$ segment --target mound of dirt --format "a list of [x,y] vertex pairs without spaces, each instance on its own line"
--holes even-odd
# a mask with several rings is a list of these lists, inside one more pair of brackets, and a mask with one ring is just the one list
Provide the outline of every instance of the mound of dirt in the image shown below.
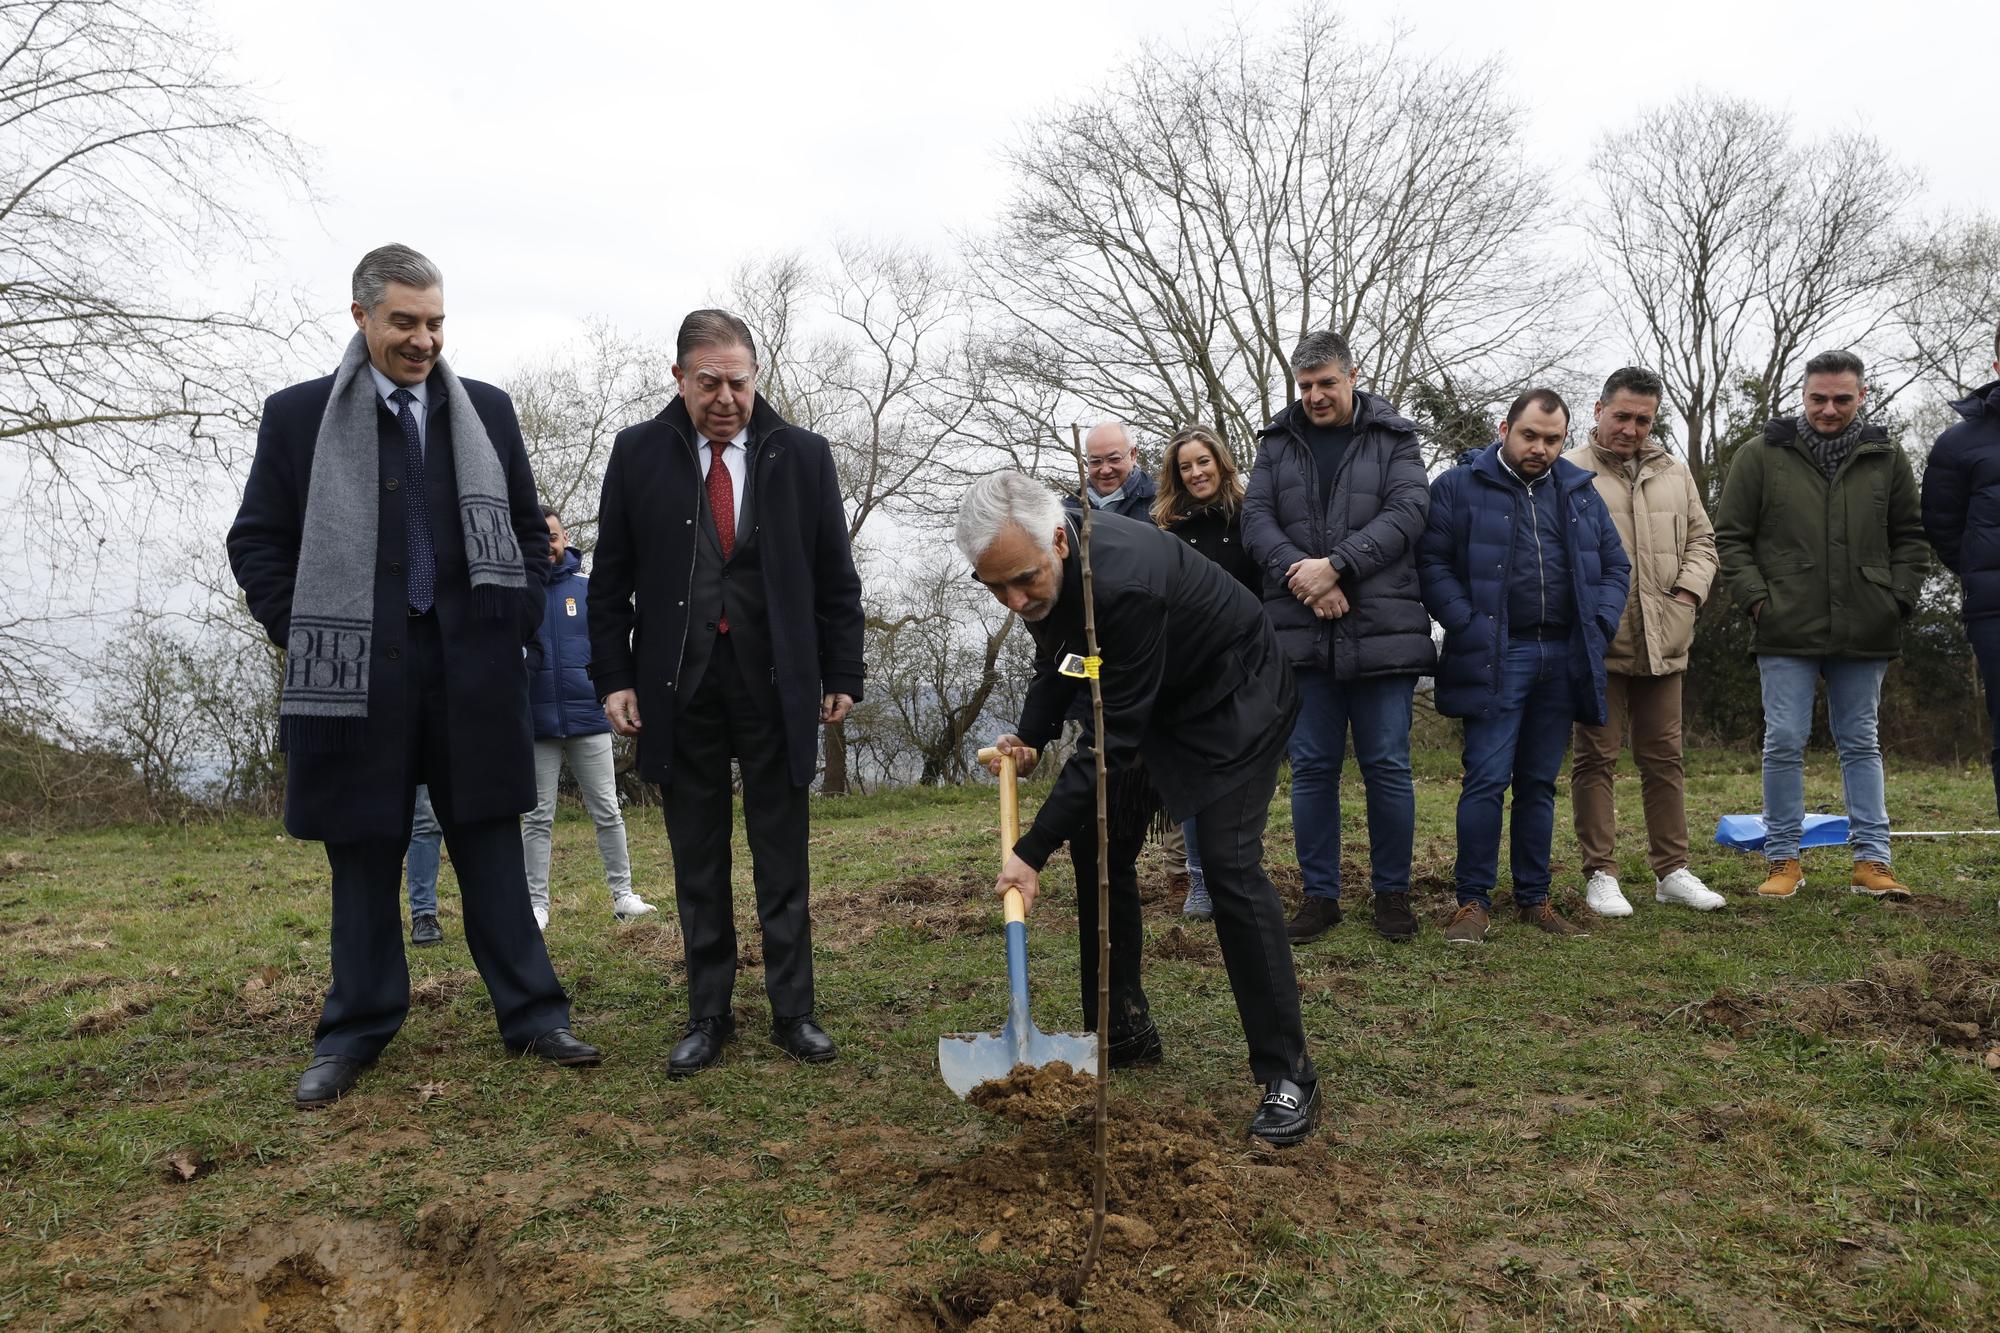
[[1177,921],[1152,940],[1150,951],[1156,959],[1209,963],[1219,962],[1221,956],[1218,943],[1213,933],[1191,930]]
[[[1282,1154],[1254,1144],[1205,1109],[1113,1098],[1109,1143],[1106,1235],[1097,1273],[1078,1303],[1065,1300],[1089,1237],[1093,1127],[1089,1114],[1030,1119],[1013,1140],[988,1144],[964,1161],[919,1171],[908,1194],[920,1237],[960,1237],[991,1260],[907,1297],[910,1312],[941,1328],[992,1330],[1106,1328],[1140,1330],[1212,1327],[1229,1299],[1217,1289],[1225,1276],[1254,1268],[1296,1231],[1338,1216],[1375,1192],[1374,1185],[1331,1156],[1325,1136]],[[1052,1076],[1036,1105],[1048,1105],[1067,1089],[1088,1092],[1088,1080]],[[1001,1087],[1032,1092],[1036,1071],[1017,1070]]]
[[125,1325],[148,1333],[246,1332],[426,1333],[476,1329],[504,1333],[527,1327],[521,1303],[511,1292],[495,1239],[483,1234],[480,1220],[462,1215],[447,1204],[437,1204],[421,1215],[414,1240],[407,1244],[394,1224],[313,1218],[252,1227],[228,1246],[211,1270],[173,1295],[146,1297],[126,1312]]
[[1893,959],[1871,966],[1863,976],[1848,981],[1747,994],[1723,987],[1694,1010],[1696,1018],[1739,1035],[1756,1026],[1774,1024],[1810,1035],[1852,1038],[1881,1038],[1919,1044],[1934,1042],[1958,1046],[1986,1045],[2000,1030],[2000,967],[1941,950],[1922,959]]
[[1007,1077],[978,1084],[966,1098],[971,1105],[1016,1124],[1090,1117],[1095,1107],[1095,1081],[1091,1076],[1077,1073],[1066,1062],[1054,1061],[1040,1069],[1026,1064],[1016,1065]]

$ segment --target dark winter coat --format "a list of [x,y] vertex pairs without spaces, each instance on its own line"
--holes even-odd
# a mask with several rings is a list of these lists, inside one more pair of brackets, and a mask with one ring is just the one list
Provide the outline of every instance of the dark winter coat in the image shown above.
[[1232,515],[1222,505],[1209,505],[1186,513],[1169,523],[1167,530],[1219,565],[1255,596],[1261,597],[1261,574],[1244,543],[1241,531],[1241,509]]
[[[1521,484],[1506,473],[1496,441],[1473,459],[1443,472],[1431,486],[1431,506],[1417,554],[1425,604],[1446,632],[1436,678],[1436,702],[1439,713],[1456,717],[1487,717],[1495,707],[1502,658],[1509,635],[1507,609],[1515,526],[1526,499]],[[1574,720],[1597,726],[1605,722],[1605,653],[1620,624],[1629,585],[1629,562],[1611,516],[1595,486],[1593,474],[1560,457],[1552,465],[1564,517],[1565,549],[1576,613],[1569,640],[1569,674]]]
[[[636,689],[642,719],[637,762],[644,779],[662,784],[669,778],[676,688],[688,631],[688,597],[707,500],[704,462],[697,457],[698,436],[682,398],[676,397],[657,417],[619,433],[605,470],[593,563],[590,673],[599,700],[620,689]],[[862,697],[864,626],[860,590],[830,448],[823,437],[785,422],[759,394],[748,427],[750,534],[739,529],[737,540],[759,541],[775,681],[794,784],[809,785],[818,769],[820,705],[824,693]]]
[[612,729],[587,673],[591,658],[588,612],[589,581],[580,573],[580,555],[571,548],[551,571],[546,596],[546,609],[538,634],[541,661],[531,673],[530,694],[536,739],[554,739],[602,734]]
[[[1151,476],[1136,465],[1123,484],[1121,498],[1109,505],[1096,508],[1095,513],[1109,513],[1151,523],[1150,509],[1157,494],[1157,486]],[[1074,492],[1064,492],[1063,503],[1069,509],[1080,510],[1082,502]]]
[[[1172,820],[1185,820],[1248,780],[1260,763],[1276,763],[1298,709],[1290,668],[1255,597],[1214,562],[1155,526],[1100,513],[1092,525],[1091,554],[1103,697],[1106,765],[1114,779],[1141,759]],[[1078,541],[1074,522],[1056,605],[1044,620],[1027,624],[1036,649],[1037,674],[1023,710],[1022,739],[1038,747],[1045,745],[1085,681],[1053,670],[1065,654],[1086,654]],[[1095,797],[1095,755],[1086,739],[1064,768],[1015,851],[1038,869],[1091,811]]]
[[[1305,408],[1295,403],[1262,431],[1244,505],[1243,532],[1250,554],[1261,568],[1263,604],[1294,666],[1332,671],[1338,680],[1431,672],[1436,657],[1415,563],[1415,551],[1431,501],[1416,425],[1398,415],[1387,399],[1360,391],[1355,394],[1354,439],[1342,458],[1327,505],[1319,506],[1320,478],[1305,433]],[[1286,570],[1299,560],[1324,557],[1332,560],[1351,610],[1335,620],[1320,619],[1286,588]]]
[[2000,381],[1994,381],[1952,405],[1963,419],[1940,434],[1930,454],[1921,486],[1921,511],[1924,530],[1942,562],[1960,577],[1963,587],[1963,614],[1969,619],[2000,614]]
[[1755,603],[1765,603],[1756,621],[1754,651],[1760,654],[1884,659],[1899,655],[1902,622],[1915,609],[1929,561],[1916,482],[1908,458],[1880,426],[1868,426],[1829,481],[1790,418],[1769,422],[1762,441],[1743,445],[1734,455],[1714,520],[1721,575],[1733,603],[1747,614]]
[[[543,588],[549,566],[547,530],[511,400],[495,387],[469,379],[461,381],[497,452],[507,483],[510,515],[529,579],[517,617],[501,620],[475,615],[462,535],[446,392],[433,375],[427,424],[426,476],[436,561],[436,615],[448,666],[446,707],[451,763],[449,821],[468,822],[515,815],[534,807],[536,799],[525,646],[532,642],[544,609]],[[285,827],[296,838],[326,841],[408,838],[408,712],[404,678],[408,632],[405,517],[406,446],[395,416],[384,405],[377,410],[380,479],[366,742],[360,749],[288,755]],[[279,646],[287,642],[316,439],[334,381],[332,375],[285,389],[266,401],[244,497],[227,539],[230,563],[252,613]]]

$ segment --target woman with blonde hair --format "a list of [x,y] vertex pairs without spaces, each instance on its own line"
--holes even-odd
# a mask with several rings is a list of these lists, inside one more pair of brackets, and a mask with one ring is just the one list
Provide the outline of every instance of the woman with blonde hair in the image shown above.
[[[1222,567],[1255,596],[1261,597],[1260,572],[1242,544],[1240,524],[1245,481],[1233,458],[1215,430],[1194,423],[1177,431],[1165,448],[1158,480],[1158,493],[1150,512],[1157,526],[1176,535]],[[1180,825],[1190,886],[1183,907],[1183,915],[1198,920],[1212,919],[1213,910],[1195,840],[1192,819]]]

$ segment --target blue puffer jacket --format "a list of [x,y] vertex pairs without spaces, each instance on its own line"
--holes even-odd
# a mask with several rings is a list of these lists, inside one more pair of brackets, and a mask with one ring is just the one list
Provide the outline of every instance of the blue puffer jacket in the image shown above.
[[546,611],[538,632],[542,662],[530,677],[530,698],[536,739],[550,739],[600,734],[611,730],[588,674],[591,654],[587,609],[588,581],[580,572],[580,556],[571,548],[548,577]]
[[2000,614],[2000,379],[1951,405],[1964,419],[1941,433],[1930,453],[1921,487],[1922,520],[1925,532],[1943,563],[1960,577],[1963,587],[1963,613],[1968,619]]
[[[1504,472],[1497,441],[1470,460],[1446,471],[1432,483],[1430,508],[1417,559],[1424,603],[1446,634],[1436,679],[1437,711],[1453,717],[1489,717],[1495,705],[1501,657],[1508,635],[1506,605],[1516,511],[1525,498],[1519,484]],[[1604,652],[1618,629],[1628,591],[1630,566],[1610,514],[1589,471],[1559,457],[1554,466],[1567,521],[1564,528],[1577,615],[1570,642],[1570,678],[1575,719],[1595,726],[1606,721]]]

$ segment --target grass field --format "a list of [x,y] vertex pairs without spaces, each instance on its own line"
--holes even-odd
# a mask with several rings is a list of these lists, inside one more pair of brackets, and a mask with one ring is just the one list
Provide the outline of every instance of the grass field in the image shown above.
[[[751,929],[737,995],[742,1034],[721,1068],[684,1083],[663,1076],[685,1003],[673,921],[613,925],[587,822],[559,820],[552,953],[605,1067],[579,1074],[505,1056],[462,940],[447,872],[444,947],[410,955],[416,1001],[404,1032],[354,1096],[319,1114],[289,1108],[327,974],[324,857],[262,822],[0,841],[0,1325],[25,1328],[661,1328],[1199,1327],[1972,1328],[2000,1324],[2000,1089],[1984,1058],[2000,1037],[2000,844],[1901,844],[1898,865],[1921,896],[1900,908],[1848,896],[1841,850],[1808,854],[1809,891],[1785,904],[1749,897],[1760,864],[1698,841],[1695,868],[1732,901],[1711,916],[1654,906],[1570,943],[1501,924],[1483,950],[1446,949],[1455,757],[1426,752],[1419,766],[1419,941],[1391,947],[1357,917],[1297,957],[1327,1111],[1322,1134],[1288,1154],[1257,1151],[1240,1134],[1253,1100],[1229,992],[1207,927],[1181,928],[1162,867],[1146,862],[1149,991],[1169,1050],[1163,1067],[1115,1078],[1114,1229],[1102,1277],[1075,1311],[1048,1295],[1082,1239],[1086,1126],[1077,1119],[1002,1120],[952,1099],[934,1069],[940,1032],[998,1026],[1004,1009],[992,791],[894,793],[816,805],[813,844],[821,1016],[843,1050],[832,1066],[793,1066],[761,1039],[768,1022]],[[1030,930],[1037,1017],[1045,1029],[1077,1028],[1073,900],[1060,859]],[[1891,812],[1906,827],[1986,827],[1994,821],[1986,772],[1893,769]],[[1753,755],[1694,757],[1688,799],[1697,830],[1760,803]],[[671,903],[664,832],[649,811],[630,824],[641,891]],[[1628,888],[1645,882],[1635,777],[1620,775]],[[1283,798],[1270,837],[1273,875],[1296,896]],[[1839,808],[1832,757],[1813,756],[1808,806]],[[1574,845],[1558,830],[1559,903],[1580,912]],[[1347,839],[1361,847],[1359,788],[1350,771]],[[740,924],[751,921],[739,841]]]

